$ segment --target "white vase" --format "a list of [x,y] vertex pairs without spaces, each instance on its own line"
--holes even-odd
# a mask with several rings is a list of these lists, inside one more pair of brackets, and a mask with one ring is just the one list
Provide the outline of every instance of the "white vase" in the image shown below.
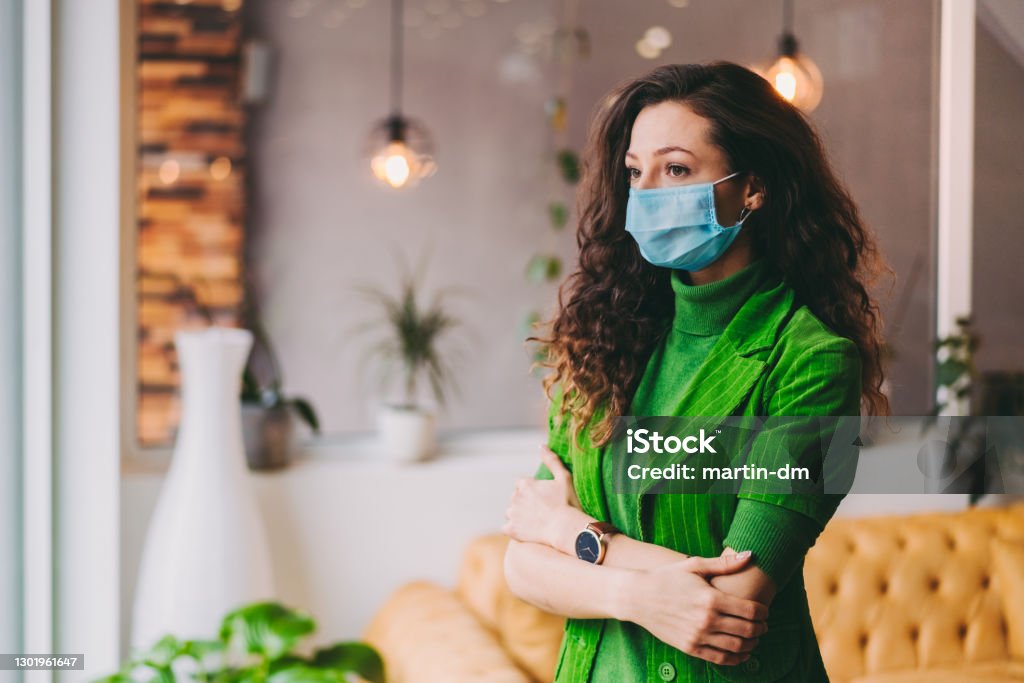
[[402,462],[413,462],[427,459],[436,453],[436,444],[435,416],[429,411],[420,407],[383,405],[378,411],[378,431],[382,449],[386,457]]
[[167,633],[180,638],[215,638],[223,615],[242,604],[273,598],[273,585],[268,544],[246,461],[241,426],[240,377],[253,341],[250,331],[225,327],[211,327],[199,331],[177,331],[175,338],[181,372],[182,413],[172,461],[151,520],[143,550],[134,603],[131,643],[133,648],[148,648]]

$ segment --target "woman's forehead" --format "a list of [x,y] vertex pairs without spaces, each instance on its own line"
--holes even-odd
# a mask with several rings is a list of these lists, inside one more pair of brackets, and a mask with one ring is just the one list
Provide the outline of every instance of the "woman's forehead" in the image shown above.
[[693,112],[691,108],[679,102],[668,101],[644,107],[637,116],[632,128],[629,148],[629,152],[636,156],[648,157],[663,153],[670,148],[678,147],[698,157],[705,157],[715,153],[713,146],[707,141],[710,123],[707,119]]

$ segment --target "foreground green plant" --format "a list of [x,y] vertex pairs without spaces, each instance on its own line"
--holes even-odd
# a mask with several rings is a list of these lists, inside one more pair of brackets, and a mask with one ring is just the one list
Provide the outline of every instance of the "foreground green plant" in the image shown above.
[[298,641],[315,630],[315,622],[309,615],[274,602],[261,602],[244,606],[229,613],[222,621],[217,640],[180,640],[168,634],[147,651],[137,652],[123,664],[119,672],[98,680],[93,683],[173,683],[177,680],[173,664],[180,659],[192,660],[195,672],[187,674],[191,679],[211,683],[345,683],[351,680],[346,674],[352,673],[371,683],[385,683],[384,664],[378,652],[369,645],[359,642],[344,642],[316,650],[310,658],[291,653]]

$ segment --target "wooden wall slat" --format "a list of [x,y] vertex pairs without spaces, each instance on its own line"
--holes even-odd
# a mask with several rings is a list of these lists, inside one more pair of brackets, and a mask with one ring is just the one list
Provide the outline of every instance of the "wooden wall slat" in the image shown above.
[[[138,375],[137,429],[141,446],[171,445],[180,418],[179,387],[180,376],[173,341],[176,330],[206,325],[193,300],[212,314],[215,324],[239,326],[243,291],[245,196],[245,112],[239,101],[242,35],[241,3],[236,0],[191,0],[185,4],[155,0],[138,0],[138,173],[137,177],[138,229],[137,259]],[[230,175],[217,179],[210,165],[223,156],[230,160]]]

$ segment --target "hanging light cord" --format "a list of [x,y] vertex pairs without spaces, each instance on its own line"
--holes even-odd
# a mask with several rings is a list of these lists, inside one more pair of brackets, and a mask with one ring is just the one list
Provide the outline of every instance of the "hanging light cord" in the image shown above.
[[391,7],[391,40],[392,44],[391,61],[391,93],[392,115],[397,117],[401,114],[403,43],[403,0],[392,0]]
[[793,0],[783,0],[783,32],[779,39],[779,54],[792,58],[797,54],[799,47],[793,29]]

